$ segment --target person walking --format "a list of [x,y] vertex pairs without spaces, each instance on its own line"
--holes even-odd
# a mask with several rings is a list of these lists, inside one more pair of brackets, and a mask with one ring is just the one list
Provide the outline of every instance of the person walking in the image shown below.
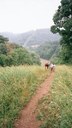
[[51,63],[50,66],[51,72],[55,71],[55,64]]

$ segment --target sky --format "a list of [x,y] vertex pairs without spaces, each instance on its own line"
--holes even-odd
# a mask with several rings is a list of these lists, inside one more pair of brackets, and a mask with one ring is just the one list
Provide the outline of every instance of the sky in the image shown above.
[[0,32],[6,32],[21,33],[33,30],[46,28],[50,28],[51,25],[53,25],[53,19],[52,21],[53,16],[55,13],[57,9],[60,4],[60,1],[62,0],[0,0]]

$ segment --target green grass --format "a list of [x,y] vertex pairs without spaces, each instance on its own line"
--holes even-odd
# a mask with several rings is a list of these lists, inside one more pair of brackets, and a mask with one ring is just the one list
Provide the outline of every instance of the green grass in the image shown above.
[[3,67],[5,68],[0,67],[0,128],[13,128],[13,125],[14,119],[18,117],[19,112],[28,102],[29,101],[36,90],[36,89],[43,80],[48,76],[48,72],[42,67],[38,66],[19,66],[17,67]]
[[72,128],[72,66],[68,66],[62,65],[63,66],[58,66],[56,69],[56,71],[53,83],[52,84],[51,90],[49,94],[42,99],[40,100],[37,111],[38,113],[38,114],[37,118],[42,121],[42,125],[39,127],[44,128]]

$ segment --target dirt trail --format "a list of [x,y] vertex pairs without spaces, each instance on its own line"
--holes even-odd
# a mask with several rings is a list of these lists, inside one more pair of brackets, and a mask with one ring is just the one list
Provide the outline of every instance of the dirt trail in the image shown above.
[[36,115],[35,111],[39,100],[45,95],[47,94],[51,86],[50,86],[52,82],[54,74],[55,73],[51,73],[49,77],[42,83],[40,87],[36,92],[36,93],[32,98],[31,100],[23,110],[22,110],[20,115],[20,119],[18,119],[15,123],[15,128],[39,128],[40,123],[37,119],[36,121]]

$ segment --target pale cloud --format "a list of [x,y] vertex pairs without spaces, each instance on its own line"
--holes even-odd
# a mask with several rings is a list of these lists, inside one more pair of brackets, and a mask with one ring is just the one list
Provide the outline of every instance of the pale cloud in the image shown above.
[[3,31],[7,31],[16,33],[23,32],[36,29],[43,28],[49,28],[53,23],[52,19],[54,14],[58,7],[60,3],[60,0],[0,0],[0,32]]

